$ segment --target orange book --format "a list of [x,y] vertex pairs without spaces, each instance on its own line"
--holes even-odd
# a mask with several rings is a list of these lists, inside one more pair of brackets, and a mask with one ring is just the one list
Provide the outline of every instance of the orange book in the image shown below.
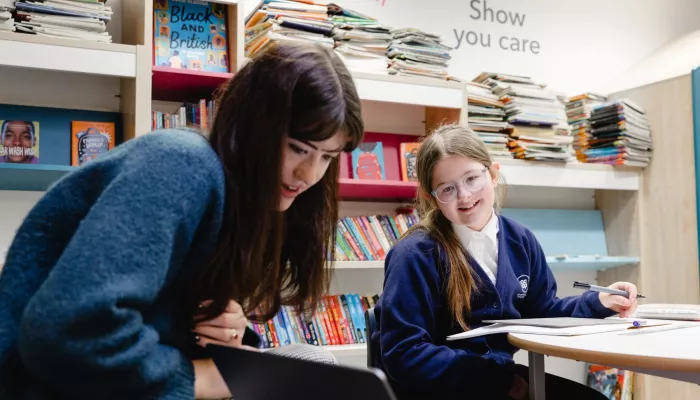
[[113,148],[115,143],[115,124],[111,122],[72,121],[71,150],[71,166],[78,166],[90,161],[98,158]]
[[417,181],[416,161],[420,143],[414,142],[400,143],[400,156],[402,180],[405,181]]
[[331,320],[331,316],[329,315],[330,311],[326,307],[325,301],[322,297],[320,304],[321,314],[326,332],[326,336],[330,345],[336,345],[340,344],[338,339],[336,330],[334,329],[334,325]]
[[341,325],[340,318],[335,308],[332,300],[332,296],[328,295],[324,296],[324,300],[331,324],[337,339],[338,344],[347,344],[348,342],[346,337],[346,333]]

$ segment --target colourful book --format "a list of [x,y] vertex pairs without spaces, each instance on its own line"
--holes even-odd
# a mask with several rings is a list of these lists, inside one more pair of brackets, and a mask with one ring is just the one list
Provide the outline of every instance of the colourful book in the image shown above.
[[154,0],[154,65],[197,71],[222,72],[229,72],[229,66],[228,43],[226,21],[226,5],[196,0]]
[[402,179],[404,181],[417,181],[417,175],[416,166],[417,154],[421,143],[414,142],[400,143],[400,156]]
[[115,143],[115,124],[110,122],[72,121],[71,150],[71,166],[79,166],[89,161],[99,158],[113,148]]
[[351,154],[352,160],[353,179],[385,180],[385,169],[383,151],[383,147],[381,142],[363,142]]
[[15,120],[0,120],[0,163],[31,164],[39,164],[39,122],[35,121]]

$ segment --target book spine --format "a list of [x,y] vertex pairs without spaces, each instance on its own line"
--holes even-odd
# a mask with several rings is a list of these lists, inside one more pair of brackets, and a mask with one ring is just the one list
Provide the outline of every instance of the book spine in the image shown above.
[[361,261],[365,261],[369,259],[368,258],[364,251],[363,252],[359,244],[360,243],[355,240],[355,236],[348,227],[346,223],[345,219],[341,219],[337,225],[342,229],[344,236],[351,246],[355,253],[359,257]]
[[353,343],[360,343],[356,333],[355,325],[355,321],[352,315],[350,307],[348,300],[346,295],[341,294],[336,297],[340,301],[342,316],[346,322],[346,328]]
[[329,296],[329,301],[332,305],[334,314],[337,320],[338,327],[341,332],[345,344],[356,343],[352,341],[352,337],[348,328],[348,321],[344,317],[343,309],[340,303],[337,295]]
[[329,312],[327,311],[325,303],[322,298],[320,303],[321,307],[321,313],[323,320],[324,326],[323,326],[326,337],[330,345],[335,345],[339,344],[336,337],[334,330],[332,328],[332,324],[330,320]]
[[351,218],[344,218],[343,221],[352,235],[359,248],[363,253],[365,257],[365,260],[373,260],[374,258],[372,254],[369,250],[369,245],[365,241],[359,231],[359,229]]
[[326,335],[324,327],[324,323],[320,314],[320,310],[312,316],[312,324],[317,334],[319,341],[320,345],[327,345],[331,344],[330,339]]
[[280,344],[279,339],[277,336],[273,321],[271,320],[270,320],[266,322],[266,326],[270,333],[271,339],[271,341],[273,345],[273,347],[280,347]]
[[380,260],[384,259],[385,255],[386,255],[382,246],[372,227],[368,218],[366,217],[357,217],[358,221],[363,225],[366,235],[369,238],[377,256],[376,259]]

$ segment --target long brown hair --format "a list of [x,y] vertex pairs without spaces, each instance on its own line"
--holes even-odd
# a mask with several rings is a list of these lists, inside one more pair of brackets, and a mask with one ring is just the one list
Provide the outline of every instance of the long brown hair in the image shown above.
[[245,65],[229,83],[220,96],[220,104],[209,139],[223,166],[226,182],[226,200],[223,223],[212,261],[202,268],[195,282],[195,302],[212,299],[212,304],[196,312],[205,320],[220,315],[230,299],[240,302],[246,313],[258,320],[267,320],[273,317],[283,304],[294,306],[299,311],[312,310],[328,288],[330,277],[325,265],[327,257],[335,247],[335,233],[338,217],[338,186],[339,160],[334,158],[322,179],[297,197],[291,207],[284,213],[279,212],[283,151],[287,137],[308,141],[323,141],[342,131],[350,137],[345,150],[350,151],[358,145],[364,134],[360,100],[350,74],[342,62],[333,52],[318,45],[302,43],[274,45]]
[[448,301],[453,318],[465,331],[469,328],[464,316],[472,311],[470,301],[473,292],[477,290],[477,275],[473,272],[466,256],[467,251],[461,244],[450,222],[441,212],[435,199],[431,196],[433,171],[438,161],[447,156],[456,155],[472,159],[487,167],[492,177],[502,180],[496,187],[495,208],[499,209],[505,186],[498,171],[492,167],[493,162],[483,141],[470,129],[457,125],[446,125],[438,128],[423,140],[417,155],[416,170],[421,192],[418,197],[418,203],[420,222],[410,230],[423,229],[438,242],[438,244],[446,253],[450,269],[447,285]]

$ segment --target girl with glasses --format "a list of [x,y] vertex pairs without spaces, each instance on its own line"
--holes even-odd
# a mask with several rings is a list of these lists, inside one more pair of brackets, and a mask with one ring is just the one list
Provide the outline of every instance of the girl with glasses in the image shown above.
[[[438,129],[424,140],[417,155],[417,170],[421,221],[396,244],[386,257],[384,290],[375,308],[379,329],[371,339],[379,353],[376,362],[389,376],[400,399],[527,399],[527,367],[514,365],[513,356],[516,349],[507,342],[505,335],[491,335],[447,343],[446,336],[483,326],[482,320],[551,317],[603,318],[617,313],[627,317],[636,309],[636,300],[590,291],[578,296],[558,298],[556,283],[540,246],[532,232],[518,222],[498,214],[502,184],[498,164],[492,161],[484,143],[469,129],[458,126],[446,126]],[[547,376],[547,398],[565,399],[605,399],[603,395],[580,384],[553,376]],[[632,283],[619,282],[610,287],[629,291],[632,299],[636,299],[636,288]]]
[[58,181],[30,211],[11,244],[0,280],[0,399],[183,399],[228,397],[231,393],[202,346],[213,343],[227,346],[256,345],[255,331],[245,328],[248,315],[265,322],[277,313],[282,304],[294,306],[300,311],[314,310],[329,284],[326,256],[334,249],[338,212],[339,152],[354,150],[364,135],[360,101],[349,72],[333,51],[313,44],[276,44],[246,64],[225,87],[208,139],[192,130],[177,129],[155,132],[130,140]]

